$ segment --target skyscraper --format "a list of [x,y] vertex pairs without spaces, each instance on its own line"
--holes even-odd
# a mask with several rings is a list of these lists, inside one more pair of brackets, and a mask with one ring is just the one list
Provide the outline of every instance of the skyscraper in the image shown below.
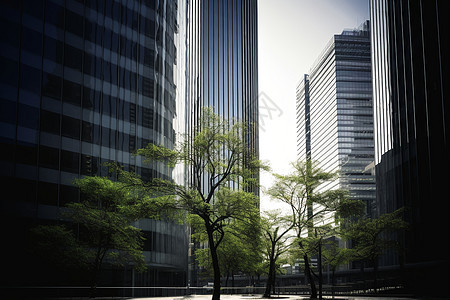
[[234,0],[226,1],[196,0],[188,2],[187,39],[187,67],[186,102],[188,128],[193,128],[199,118],[200,108],[206,106],[213,107],[216,113],[229,120],[236,119],[252,126],[250,133],[246,138],[248,145],[256,154],[259,150],[258,125],[258,73],[257,64],[258,60],[257,51],[257,4],[255,0],[250,1]]
[[[186,130],[191,136],[195,135],[195,128],[200,119],[201,107],[213,107],[215,113],[220,115],[231,122],[235,119],[245,123],[250,126],[249,132],[243,138],[252,152],[258,155],[259,149],[258,109],[257,26],[257,0],[232,0],[193,0],[188,2],[187,9],[186,34],[187,40],[186,63]],[[194,286],[199,284],[195,261],[191,261],[194,265],[191,283]],[[254,193],[259,194],[259,187],[250,187]]]
[[[448,81],[449,49],[449,36],[444,33],[448,26],[448,9],[444,1],[435,0],[427,1],[395,1],[371,0],[370,7],[372,26],[375,144],[375,168],[377,180],[377,209],[379,214],[391,212],[401,207],[405,207],[405,219],[410,225],[410,229],[398,238],[405,250],[400,256],[385,257],[384,264],[393,265],[404,264],[410,269],[405,282],[411,289],[430,295],[442,290],[449,281],[448,274],[449,261],[446,247],[439,246],[444,237],[441,228],[449,228],[449,203],[448,199],[449,165],[450,106]],[[431,290],[425,289],[430,283],[436,288]]]
[[368,216],[373,213],[375,198],[375,179],[368,167],[373,160],[373,125],[370,46],[369,27],[369,22],[365,21],[358,29],[350,30],[345,30],[339,35],[334,35],[321,54],[311,69],[310,74],[304,76],[297,88],[297,119],[298,155],[300,159],[310,158],[318,163],[319,167],[328,172],[340,171],[339,178],[325,186],[318,187],[322,189],[329,189],[340,188],[348,190],[351,198],[362,200],[366,203]]
[[[0,83],[1,160],[0,165],[2,189],[9,197],[1,197],[2,231],[5,224],[15,224],[14,232],[9,232],[8,237],[26,236],[28,227],[43,221],[51,222],[57,219],[59,209],[69,202],[79,201],[78,191],[72,184],[73,179],[86,175],[108,176],[108,170],[102,166],[102,162],[115,161],[124,166],[125,170],[135,171],[145,179],[156,177],[170,179],[173,171],[163,164],[144,165],[141,159],[133,155],[133,151],[150,143],[173,147],[175,139],[173,120],[176,113],[175,106],[176,84],[173,71],[177,62],[175,41],[178,30],[178,1],[131,0],[81,1],[24,0],[3,2],[0,6],[1,22],[0,56],[2,69]],[[146,274],[133,276],[130,269],[122,275],[115,275],[127,282],[133,277],[134,284],[143,285],[184,284],[186,278],[188,237],[185,227],[161,221],[142,220],[137,223],[143,229],[146,239],[144,253],[150,268]],[[21,239],[17,249],[10,247],[7,252],[13,259],[4,268],[9,283],[32,284],[40,272],[31,269],[32,262],[19,259],[27,255],[26,239]],[[114,284],[109,278],[103,284]]]

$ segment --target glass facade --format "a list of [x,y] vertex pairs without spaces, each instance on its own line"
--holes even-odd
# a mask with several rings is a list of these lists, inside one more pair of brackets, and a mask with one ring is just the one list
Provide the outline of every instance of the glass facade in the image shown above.
[[297,88],[296,93],[296,118],[297,140],[297,156],[301,161],[305,161],[311,158],[311,154],[310,117],[310,109],[309,86],[309,75],[305,73],[303,80],[301,80]]
[[[237,120],[244,122],[250,126],[249,134],[243,138],[254,153],[259,154],[258,98],[257,18],[257,0],[192,0],[187,3],[187,14],[186,35],[187,39],[186,62],[186,132],[191,132],[191,137],[195,135],[194,129],[198,123],[202,107],[208,106],[213,108],[215,112],[231,122]],[[192,259],[192,276],[190,282],[192,286],[199,286],[201,280],[197,275],[198,268],[195,264],[195,259]],[[259,194],[259,189],[255,187],[250,187],[254,193]]]
[[248,136],[244,137],[249,146],[255,153],[259,152],[258,108],[257,31],[257,1],[250,1],[236,0],[226,1],[198,0],[196,1],[189,1],[187,9],[187,61],[186,106],[187,130],[192,130],[199,118],[200,108],[206,106],[213,107],[216,113],[229,120],[237,119],[250,125],[251,129]]
[[[162,164],[145,165],[131,153],[151,142],[173,148],[175,140],[173,121],[176,111],[176,79],[177,50],[174,43],[178,37],[178,1],[134,0],[113,0],[91,1],[25,0],[3,2],[0,6],[1,22],[0,58],[2,67],[0,83],[0,126],[1,159],[0,170],[2,189],[13,191],[13,195],[3,199],[1,205],[2,214],[15,222],[32,223],[38,220],[57,220],[59,208],[70,202],[79,200],[78,190],[72,186],[72,180],[84,175],[108,176],[108,169],[101,164],[112,160],[120,163],[126,170],[135,171],[145,179],[156,177],[167,179],[172,178],[172,170]],[[181,276],[181,281],[185,280],[188,240],[185,227],[162,222],[142,222],[141,226],[153,246],[144,248],[148,263],[153,266],[166,266],[165,275]],[[154,267],[152,271],[142,276],[142,282],[149,284],[148,278],[165,276],[147,275],[158,268]]]
[[299,84],[297,90],[297,112],[298,152],[299,158],[303,159],[309,156],[313,161],[317,161],[322,169],[328,172],[340,171],[339,179],[318,188],[323,189],[342,188],[348,190],[351,198],[362,200],[366,203],[368,216],[373,214],[375,199],[375,177],[368,167],[374,161],[371,61],[369,27],[369,22],[365,21],[358,29],[350,30],[345,30],[342,34],[334,36],[327,45],[310,71]]
[[434,286],[439,287],[448,283],[448,276],[436,276],[431,279],[421,275],[431,272],[444,275],[441,270],[449,270],[447,249],[438,246],[430,249],[430,245],[443,238],[440,228],[449,228],[448,214],[449,206],[447,187],[449,180],[449,148],[448,144],[450,129],[449,88],[447,82],[449,60],[448,35],[444,33],[448,26],[448,9],[444,1],[395,1],[373,0],[369,2],[372,23],[373,67],[376,165],[377,187],[377,206],[379,215],[402,207],[406,208],[405,219],[410,225],[410,229],[398,239],[403,243],[405,251],[399,262],[398,257],[386,257],[384,263],[389,264],[405,263],[410,264],[421,263],[421,269],[417,265],[411,272],[411,287],[415,289],[425,286],[432,280]]

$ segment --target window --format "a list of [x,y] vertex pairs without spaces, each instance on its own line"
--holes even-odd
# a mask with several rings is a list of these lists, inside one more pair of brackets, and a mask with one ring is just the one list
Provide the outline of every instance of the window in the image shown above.
[[18,24],[2,18],[2,20],[0,20],[0,32],[2,39],[3,43],[18,47],[19,43],[20,31],[20,25]]
[[142,110],[142,126],[152,129],[153,129],[153,109],[151,109],[143,107]]
[[64,102],[66,102],[74,104],[78,106],[82,105],[81,104],[81,87],[79,84],[66,80],[64,80],[63,91],[63,98]]
[[60,185],[59,206],[63,206],[68,203],[78,202],[79,194],[79,190],[77,187],[64,185]]
[[104,43],[103,45],[105,49],[111,49],[112,43],[112,34],[111,30],[107,29],[105,29],[104,34]]
[[72,137],[70,138],[79,139],[80,137],[80,121],[77,119],[62,115],[62,120],[61,131],[63,136]]
[[39,148],[39,166],[42,167],[53,169],[58,169],[59,167],[59,149],[47,147],[48,146],[42,146],[42,144]]
[[66,30],[81,37],[82,37],[83,33],[83,17],[71,11],[66,9],[66,13],[65,17],[66,23]]
[[50,37],[46,36],[45,35],[44,44],[44,57],[60,64],[62,64],[63,52],[63,45],[61,41],[58,41]]
[[52,133],[59,135],[60,125],[60,115],[55,113],[43,110],[41,111],[40,126],[41,131]]
[[95,42],[95,37],[96,27],[97,25],[93,23],[87,22],[86,20],[85,24],[84,33],[84,38],[89,41],[94,42]]
[[105,147],[109,147],[109,133],[110,129],[108,128],[102,127],[101,134],[102,134],[102,138],[101,145]]
[[82,51],[76,48],[69,45],[65,44],[64,51],[64,65],[72,68],[81,72],[82,66]]
[[32,146],[16,144],[15,152],[16,162],[31,165],[36,165],[37,161],[37,148],[36,146]]
[[41,71],[32,67],[30,67],[26,65],[21,64],[21,73],[20,88],[37,94],[40,94],[40,83]]
[[47,1],[46,6],[46,12],[45,17],[47,22],[61,28],[65,27],[64,26],[64,9],[63,7],[56,4],[51,1]]
[[94,90],[84,86],[83,88],[83,92],[82,103],[83,108],[86,108],[91,109],[93,105],[94,94]]
[[19,104],[18,117],[18,123],[19,125],[27,128],[36,129],[38,128],[39,120],[39,109],[34,107],[32,107],[27,105]]
[[82,121],[82,128],[81,137],[82,141],[89,142],[91,143],[93,139],[93,126],[92,124],[88,122]]
[[107,115],[109,116],[111,112],[110,101],[111,101],[110,98],[112,98],[108,95],[104,94],[103,96],[103,100],[102,105],[103,106],[102,110],[102,114]]
[[85,74],[94,75],[95,75],[95,63],[93,63],[93,56],[85,52],[84,56],[84,60],[83,62],[84,66],[83,71]]
[[61,170],[64,171],[72,173],[78,173],[79,163],[79,153],[72,152],[63,150],[61,150]]
[[40,56],[41,55],[42,47],[42,33],[23,27],[22,30],[22,49],[24,49],[30,51],[30,52]]
[[39,204],[52,205],[56,206],[58,201],[58,185],[53,183],[42,182],[38,182],[38,190],[37,194],[38,198],[38,202]]
[[43,96],[47,96],[56,99],[60,100],[61,96],[61,78],[57,76],[45,72],[43,73],[43,77],[42,92]]
[[81,157],[81,174],[84,175],[89,175],[91,176],[97,174],[98,168],[98,158],[90,155],[86,155],[82,154]]
[[0,121],[8,123],[15,124],[16,120],[16,114],[17,106],[16,102],[4,100],[5,99],[1,99],[0,104]]

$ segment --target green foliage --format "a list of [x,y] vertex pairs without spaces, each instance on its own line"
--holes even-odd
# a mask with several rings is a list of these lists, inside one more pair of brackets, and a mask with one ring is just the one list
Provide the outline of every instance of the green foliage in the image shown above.
[[[147,184],[141,185],[162,197],[170,197],[176,201],[175,206],[197,217],[189,217],[193,226],[203,225],[194,229],[198,238],[207,239],[211,257],[211,262],[214,273],[214,289],[213,298],[217,300],[220,296],[220,283],[219,246],[228,232],[227,227],[235,220],[243,221],[251,223],[257,214],[257,199],[254,194],[246,192],[257,185],[257,181],[259,170],[268,168],[258,160],[257,156],[246,143],[246,137],[249,133],[248,125],[237,120],[229,121],[214,113],[213,108],[204,108],[201,112],[201,117],[193,132],[183,135],[173,151],[166,149],[161,146],[151,146],[138,150],[138,154],[143,156],[147,161],[160,161],[172,166],[176,164],[183,164],[190,169],[189,185],[179,185],[171,181],[156,179]],[[199,251],[199,257],[204,260],[206,265],[206,260]]]
[[305,264],[305,273],[310,283],[312,297],[316,297],[317,293],[314,281],[310,260],[311,255],[316,253],[324,239],[333,235],[335,231],[326,219],[333,213],[338,212],[337,217],[342,216],[347,213],[350,206],[357,206],[356,203],[350,203],[347,196],[347,192],[343,190],[329,190],[321,192],[316,191],[318,187],[323,184],[337,179],[337,173],[326,172],[320,169],[317,163],[309,160],[304,161],[297,161],[292,164],[294,170],[291,174],[285,175],[281,175],[275,174],[276,181],[274,185],[268,190],[268,194],[273,198],[281,201],[287,204],[290,208],[292,213],[291,217],[293,230],[295,229],[297,238],[295,242],[296,246],[292,253],[298,258],[302,258]]
[[270,211],[265,213],[262,219],[261,225],[263,236],[263,244],[265,248],[266,261],[268,265],[268,277],[264,297],[270,297],[271,291],[275,283],[275,279],[277,271],[280,271],[278,267],[279,265],[281,256],[289,249],[289,245],[288,240],[290,239],[289,232],[294,225],[290,216],[282,216],[280,211]]
[[144,271],[146,266],[142,252],[144,238],[140,229],[133,226],[133,222],[143,217],[149,216],[156,217],[160,216],[160,209],[166,207],[169,200],[154,199],[143,190],[127,183],[114,181],[107,178],[94,176],[77,179],[73,182],[81,191],[81,201],[77,203],[69,203],[61,212],[62,220],[67,221],[72,227],[77,228],[76,233],[68,227],[63,225],[41,225],[32,230],[33,235],[36,239],[36,250],[42,254],[49,253],[53,258],[54,263],[63,267],[81,267],[86,269],[90,272],[92,288],[96,286],[99,272],[105,262],[116,266],[132,265],[135,270]]
[[404,209],[399,209],[391,213],[384,214],[377,218],[362,218],[355,222],[349,225],[345,232],[345,236],[354,241],[355,259],[367,259],[373,261],[377,261],[379,256],[387,249],[401,250],[400,244],[395,236],[396,233],[408,229],[408,225],[402,218],[402,216]]
[[[259,222],[249,222],[234,218],[230,220],[224,229],[225,233],[222,241],[218,247],[217,250],[220,268],[226,276],[236,274],[239,272],[249,274],[255,274],[258,270],[262,259],[261,255],[260,230]],[[212,260],[209,248],[196,249],[195,255],[200,267],[204,267],[208,275],[213,275],[214,271],[212,265]],[[198,223],[195,226],[197,233],[194,235],[197,241],[207,241],[207,235],[204,229],[204,225],[200,223],[202,221],[197,218]],[[193,220],[197,219],[194,217]]]
[[143,238],[140,230],[130,224],[140,216],[137,212],[130,208],[142,205],[142,203],[138,204],[140,197],[125,187],[123,183],[119,182],[115,182],[103,177],[86,177],[84,178],[75,180],[74,184],[80,189],[82,199],[80,203],[69,203],[67,206],[68,210],[63,214],[72,221],[79,224],[85,233],[80,235],[80,240],[84,245],[87,252],[91,251],[95,252],[94,264],[101,263],[104,259],[113,264],[122,265],[126,262],[132,262],[137,271],[142,271],[146,269],[142,252]]
[[34,246],[33,251],[40,257],[46,261],[49,265],[73,269],[87,269],[92,258],[89,254],[78,241],[73,231],[62,225],[39,225],[31,229],[31,244]]

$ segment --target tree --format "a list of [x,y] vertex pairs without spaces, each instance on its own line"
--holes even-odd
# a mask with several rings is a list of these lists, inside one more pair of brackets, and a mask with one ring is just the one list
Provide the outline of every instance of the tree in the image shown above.
[[304,237],[316,238],[316,232],[315,228],[318,224],[322,224],[327,221],[331,214],[339,210],[340,207],[349,202],[346,191],[340,190],[328,190],[320,193],[316,191],[318,186],[336,179],[336,174],[324,171],[319,168],[316,163],[308,159],[305,162],[299,161],[292,163],[294,170],[290,175],[281,175],[275,174],[275,182],[268,192],[271,197],[279,200],[289,205],[292,215],[293,228],[296,232],[296,241],[298,246],[301,251],[305,265],[305,275],[310,285],[311,291],[311,298],[317,298],[317,290],[310,262],[309,248]]
[[157,179],[152,180],[147,186],[165,195],[172,195],[178,202],[178,208],[186,211],[199,217],[202,221],[207,237],[214,277],[213,300],[220,300],[220,281],[221,275],[218,254],[218,248],[224,237],[230,219],[238,219],[242,220],[257,219],[258,212],[257,205],[257,198],[254,194],[246,191],[257,185],[257,175],[260,169],[264,167],[249,147],[245,141],[248,134],[248,125],[235,120],[231,122],[214,113],[212,108],[204,108],[200,119],[193,131],[192,135],[186,134],[173,150],[151,144],[136,152],[143,156],[147,162],[162,161],[171,166],[178,164],[184,164],[189,168],[190,176],[186,185],[178,185],[172,181]]
[[262,219],[262,231],[266,246],[266,253],[269,265],[268,276],[265,291],[263,297],[266,298],[270,298],[272,289],[275,288],[276,270],[276,265],[280,256],[288,250],[287,240],[291,237],[287,235],[292,228],[292,222],[289,217],[281,216],[279,211],[272,211],[270,212],[266,212],[264,217]]
[[355,253],[355,257],[364,260],[368,260],[373,264],[374,270],[374,285],[375,293],[377,290],[377,283],[378,261],[384,250],[392,249],[397,251],[401,251],[401,246],[398,240],[395,236],[396,233],[408,229],[408,225],[402,218],[402,216],[404,209],[399,209],[391,213],[384,214],[375,219],[367,218],[362,218],[353,223],[348,226],[346,236],[353,241],[354,245],[353,249]]
[[[143,241],[141,230],[133,226],[132,222],[144,216],[151,217],[156,217],[160,214],[161,206],[157,204],[155,199],[135,189],[129,189],[124,183],[116,182],[104,177],[84,177],[73,182],[81,190],[81,201],[76,203],[69,203],[66,208],[62,210],[61,217],[70,225],[40,225],[32,230],[38,239],[38,248],[49,253],[56,258],[58,264],[69,266],[78,265],[86,267],[90,275],[91,297],[95,296],[100,271],[105,262],[115,265],[122,266],[126,264],[132,264],[137,271],[144,271],[146,267],[142,253]],[[69,227],[78,226],[79,235]]]
[[[261,245],[260,240],[260,229],[259,222],[251,222],[251,223],[236,219],[231,219],[229,223],[224,229],[225,233],[224,237],[217,250],[219,261],[220,269],[226,277],[225,285],[228,286],[228,281],[231,275],[232,284],[230,285],[234,287],[234,274],[240,273],[252,275],[260,262],[260,249]],[[211,259],[210,250],[206,248],[201,248],[196,250],[195,255],[200,266],[206,269],[208,273],[213,275],[212,263]],[[194,232],[196,232],[193,236],[199,242],[203,242],[207,241],[207,236],[204,230],[202,222],[191,222]]]

